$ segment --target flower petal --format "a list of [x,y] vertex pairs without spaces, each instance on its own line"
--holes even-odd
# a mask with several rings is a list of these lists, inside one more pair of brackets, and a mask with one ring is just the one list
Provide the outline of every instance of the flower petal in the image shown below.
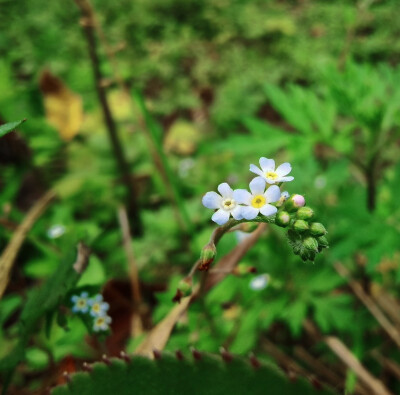
[[211,219],[219,225],[222,225],[226,223],[229,220],[230,214],[229,212],[222,209],[220,209],[214,213]]
[[261,177],[256,177],[251,181],[249,185],[251,193],[254,195],[260,195],[264,193],[266,184],[265,180]]
[[273,215],[277,212],[277,208],[276,207],[269,204],[267,204],[260,208],[260,212],[265,216],[269,216]]
[[251,206],[243,206],[242,209],[242,214],[245,219],[250,220],[254,219],[258,214],[259,212],[259,210]]
[[239,220],[243,218],[242,213],[242,206],[237,205],[231,212],[231,213],[234,219]]
[[292,169],[290,163],[286,163],[288,162],[281,164],[275,171],[278,175],[278,176],[282,177],[290,173]]
[[225,198],[232,197],[233,191],[231,187],[226,183],[222,183],[218,186],[218,190],[224,199]]
[[280,189],[278,186],[274,185],[271,185],[267,190],[264,195],[266,198],[268,203],[271,203],[276,202],[280,199],[281,195]]
[[259,161],[261,168],[263,171],[264,172],[271,171],[275,171],[275,162],[273,159],[269,159],[264,157],[261,157]]
[[208,192],[203,196],[202,200],[202,204],[207,208],[212,209],[216,209],[220,208],[220,204],[222,199],[220,195],[215,192],[211,191],[213,192]]
[[244,189],[238,189],[233,192],[233,197],[236,202],[240,204],[244,204],[248,205],[250,204],[251,196],[250,192]]
[[281,177],[279,178],[279,182],[286,182],[291,181],[295,178],[292,176],[289,176],[285,177]]
[[258,175],[263,176],[264,176],[264,175],[263,171],[253,164],[251,164],[250,167],[250,171]]

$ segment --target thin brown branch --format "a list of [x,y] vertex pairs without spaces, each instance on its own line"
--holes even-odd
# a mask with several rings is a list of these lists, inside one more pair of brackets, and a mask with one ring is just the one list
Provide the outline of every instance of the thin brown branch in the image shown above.
[[390,318],[395,324],[397,328],[400,328],[400,305],[398,300],[384,291],[381,287],[377,292],[372,294],[372,296],[375,301],[379,306]]
[[143,325],[140,312],[142,303],[142,299],[140,285],[138,270],[131,241],[131,235],[128,217],[125,207],[121,206],[118,210],[118,216],[123,238],[123,247],[127,258],[130,282],[133,301],[133,310],[131,326],[131,334],[133,338],[143,332]]
[[400,381],[400,365],[394,361],[381,355],[377,350],[372,351],[372,355],[375,359],[379,361],[379,363],[399,381]]
[[94,27],[95,25],[94,15],[90,4],[85,0],[74,0],[80,10],[82,17],[82,27],[87,43],[89,56],[91,61],[97,94],[102,110],[105,123],[117,165],[123,181],[128,193],[128,204],[127,204],[129,215],[132,221],[133,234],[139,237],[142,233],[142,225],[137,202],[137,195],[129,165],[127,161],[119,138],[116,124],[109,105],[105,89],[102,82],[104,78],[101,71],[101,65],[97,50],[97,46]]
[[[327,366],[319,359],[310,354],[306,349],[301,346],[296,346],[294,349],[294,353],[297,357],[299,359],[305,363],[320,377],[327,381],[334,389],[339,390],[337,389],[344,390],[345,388],[345,378],[337,374],[334,370]],[[357,382],[355,389],[355,394],[360,395],[369,395],[368,390],[363,387]]]
[[[174,306],[168,315],[154,327],[140,345],[136,348],[135,353],[146,355],[153,358],[152,350],[156,349],[161,351],[165,346],[169,338],[176,323],[187,310],[189,306],[200,294],[201,287],[198,285],[192,289],[192,294],[181,299],[179,304]],[[249,250],[262,234],[265,224],[260,224],[256,231],[247,239],[242,242],[232,251],[221,259],[217,266],[221,269],[226,269],[235,267],[243,256]],[[225,278],[226,274],[222,274],[218,273],[214,274],[210,273],[203,288],[206,293],[214,286]]]
[[[88,0],[78,0],[83,3],[86,10],[91,16],[91,25],[96,31],[98,35],[112,69],[113,77],[120,89],[124,94],[134,113],[138,109],[135,107],[128,87],[121,75],[119,68],[118,62],[115,56],[115,52],[110,45],[106,35],[99,22],[94,9]],[[157,150],[142,114],[139,114],[140,116],[139,122],[151,154],[155,166],[160,175],[166,189],[168,197],[171,202],[175,218],[181,229],[187,229],[189,225],[186,222],[181,212],[166,170],[163,165],[163,161]]]
[[22,222],[15,231],[9,243],[3,252],[0,258],[0,300],[3,295],[9,281],[10,273],[16,257],[28,233],[34,224],[55,197],[55,194],[51,189],[37,201],[27,214]]
[[341,276],[347,280],[349,285],[354,293],[358,298],[365,306],[378,322],[383,329],[398,347],[400,348],[400,333],[397,329],[389,320],[370,296],[365,293],[361,285],[357,282],[351,279],[349,271],[341,264],[338,261],[334,266],[337,271]]
[[264,351],[273,357],[277,363],[281,366],[287,371],[304,376],[309,378],[312,377],[311,373],[301,366],[293,359],[289,356],[285,354],[282,350],[266,338],[261,339],[261,345]]
[[331,350],[348,368],[352,370],[363,385],[368,389],[370,394],[381,395],[392,395],[392,393],[386,388],[382,382],[375,377],[365,368],[354,354],[346,346],[341,340],[333,336],[322,337],[315,325],[309,320],[305,320],[303,324],[304,328],[310,335],[313,339],[321,339]]
[[385,387],[383,383],[372,375],[360,362],[357,358],[345,345],[341,340],[333,336],[328,336],[324,340],[328,347],[350,368],[356,375],[361,381],[369,387],[373,394],[380,395],[391,395],[391,392]]

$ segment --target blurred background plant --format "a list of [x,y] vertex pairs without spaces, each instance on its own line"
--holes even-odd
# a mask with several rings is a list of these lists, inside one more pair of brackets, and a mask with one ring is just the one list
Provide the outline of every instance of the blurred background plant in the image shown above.
[[[213,353],[224,347],[242,356],[254,351],[259,359],[275,361],[286,371],[312,376],[340,392],[372,394],[376,380],[393,393],[400,392],[400,320],[399,285],[400,177],[399,157],[400,97],[400,26],[397,19],[400,6],[397,0],[331,1],[138,0],[57,2],[0,0],[0,124],[28,118],[17,130],[0,138],[0,219],[1,267],[11,265],[10,280],[0,301],[0,370],[4,373],[17,366],[9,392],[19,394],[40,391],[65,381],[61,372],[79,370],[84,362],[137,349],[148,332],[175,308],[172,300],[179,282],[191,268],[214,227],[201,203],[201,196],[224,180],[243,189],[251,179],[246,167],[262,156],[292,162],[295,181],[287,186],[289,193],[302,193],[328,229],[331,248],[311,266],[292,254],[282,231],[275,227],[260,233],[258,242],[243,256],[231,258],[244,234],[229,233],[220,241],[216,263],[236,260],[246,267],[256,267],[258,274],[229,275],[183,311],[164,348],[172,351],[192,347]],[[100,292],[110,305],[111,335],[101,337],[89,332],[84,323],[67,309],[71,294]],[[69,275],[67,284],[57,275],[59,262],[74,262],[77,241],[82,240],[92,249],[88,266],[80,277]],[[44,304],[35,293],[45,283],[55,282],[56,296]],[[263,287],[254,286],[254,279],[261,274],[268,276]],[[27,315],[35,324],[23,327]]]

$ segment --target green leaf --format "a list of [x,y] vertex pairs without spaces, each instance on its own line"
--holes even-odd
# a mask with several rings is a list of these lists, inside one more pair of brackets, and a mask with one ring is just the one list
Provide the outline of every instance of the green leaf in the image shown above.
[[141,356],[135,356],[128,362],[115,359],[110,360],[110,364],[100,363],[95,363],[90,373],[79,372],[73,375],[68,385],[55,388],[51,394],[56,395],[98,395],[114,393],[121,395],[136,394],[157,395],[180,394],[237,395],[248,394],[281,394],[290,395],[317,394],[322,395],[331,393],[326,390],[316,390],[303,378],[291,381],[271,364],[262,362],[258,368],[254,368],[248,361],[235,357],[230,362],[224,362],[221,357],[210,354],[202,354],[201,359],[192,361],[188,357],[180,360],[168,353],[163,353],[160,359],[153,361]]
[[26,119],[22,119],[24,120],[21,120],[5,124],[0,126],[0,137],[2,137],[8,133],[14,130],[24,122],[26,121]]
[[86,265],[89,254],[88,248],[82,244],[78,248],[78,258],[76,248],[73,248],[70,252],[60,264],[59,267],[43,286],[33,291],[23,309],[19,321],[19,341],[16,346],[4,359],[0,361],[0,374],[4,380],[4,384],[3,391],[5,392],[15,369],[18,363],[24,359],[27,346],[31,336],[36,329],[38,322],[44,317],[55,312],[59,305],[63,303],[67,295],[75,286],[82,272]]

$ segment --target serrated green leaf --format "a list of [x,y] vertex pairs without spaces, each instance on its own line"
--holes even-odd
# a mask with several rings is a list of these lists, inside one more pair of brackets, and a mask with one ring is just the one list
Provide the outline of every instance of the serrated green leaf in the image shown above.
[[252,394],[256,395],[275,394],[296,395],[315,394],[326,395],[331,393],[326,390],[316,390],[303,378],[299,378],[295,381],[291,381],[271,364],[263,362],[258,369],[253,368],[249,362],[236,357],[231,362],[224,362],[221,357],[210,354],[203,354],[201,359],[193,361],[191,357],[180,360],[165,352],[160,359],[154,361],[138,356],[134,356],[129,363],[119,360],[111,360],[111,364],[95,363],[90,373],[77,373],[73,375],[69,384],[54,389],[52,395],[98,395],[116,393],[120,395],[137,394],[155,395],[184,394],[233,395]]

